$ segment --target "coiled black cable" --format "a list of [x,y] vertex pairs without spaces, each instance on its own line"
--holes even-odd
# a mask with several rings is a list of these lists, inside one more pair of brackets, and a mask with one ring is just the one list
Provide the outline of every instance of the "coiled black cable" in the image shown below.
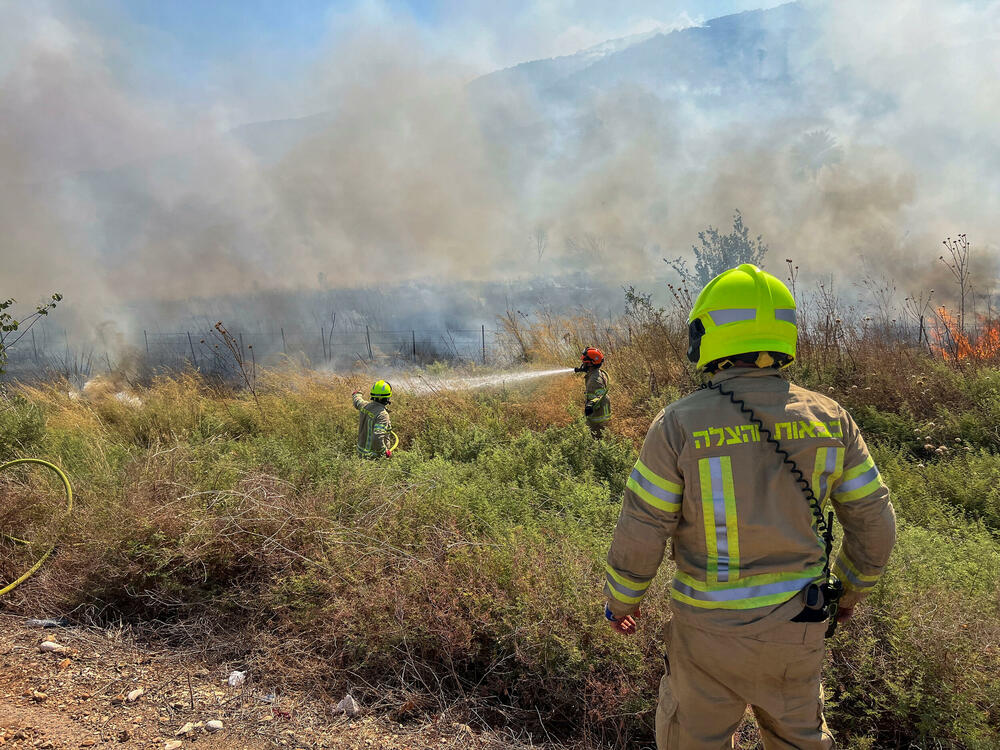
[[815,519],[817,530],[825,547],[824,580],[830,579],[830,561],[834,541],[833,530],[833,510],[825,518],[819,501],[816,497],[810,484],[791,456],[773,436],[771,432],[747,405],[743,399],[737,398],[733,391],[724,389],[721,385],[707,382],[701,388],[714,390],[725,396],[746,415],[773,448],[790,470],[808,502],[811,511]]

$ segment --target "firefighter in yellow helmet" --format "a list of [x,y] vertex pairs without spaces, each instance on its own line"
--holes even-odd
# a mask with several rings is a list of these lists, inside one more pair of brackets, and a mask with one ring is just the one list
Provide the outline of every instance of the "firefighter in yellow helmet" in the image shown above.
[[609,380],[607,375],[601,368],[604,361],[604,356],[600,349],[592,347],[586,347],[581,354],[581,364],[573,371],[585,373],[585,392],[584,413],[586,421],[592,435],[596,439],[600,439],[611,417],[611,404],[608,395]]
[[371,400],[367,402],[358,390],[352,393],[354,407],[360,412],[357,446],[358,455],[363,458],[373,459],[392,456],[391,443],[391,422],[387,407],[391,401],[392,390],[390,384],[382,379],[373,384],[370,392]]
[[[664,409],[651,425],[628,483],[607,563],[605,616],[617,633],[635,633],[640,603],[663,558],[668,538],[676,569],[671,591],[673,616],[666,635],[666,673],[661,681],[656,723],[659,750],[716,750],[727,747],[749,704],[757,717],[765,748],[829,748],[834,746],[823,717],[820,679],[825,634],[849,618],[883,573],[895,540],[895,518],[888,491],[852,417],[834,400],[794,385],[778,373],[795,358],[797,334],[795,300],[780,280],[746,263],[717,276],[700,292],[689,318],[689,357],[705,375],[704,387]],[[843,546],[835,561],[831,560],[833,512],[843,526]]]

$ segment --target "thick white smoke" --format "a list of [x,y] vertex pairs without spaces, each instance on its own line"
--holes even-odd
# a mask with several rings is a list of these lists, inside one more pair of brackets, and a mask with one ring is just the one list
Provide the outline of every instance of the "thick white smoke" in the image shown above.
[[[773,248],[772,266],[788,255],[813,273],[857,274],[862,260],[896,277],[902,290],[931,286],[941,238],[965,230],[980,248],[981,290],[990,284],[1000,211],[1000,145],[992,134],[1000,112],[998,3],[926,2],[844,0],[773,10],[760,25],[757,57],[733,62],[721,48],[698,85],[655,78],[658,37],[614,57],[599,74],[583,69],[550,87],[521,85],[532,69],[469,84],[477,75],[412,26],[369,11],[335,16],[326,53],[280,93],[283,101],[300,98],[299,110],[320,113],[267,140],[268,129],[221,129],[219,120],[267,97],[267,91],[226,90],[204,111],[165,95],[142,92],[126,75],[128,55],[108,21],[89,23],[65,4],[4,3],[0,8],[0,252],[5,293],[29,300],[59,289],[88,330],[129,310],[178,312],[177,300],[349,286],[380,286],[410,279],[448,281],[523,279],[534,275],[585,272],[610,285],[666,275],[660,257],[682,255],[708,223],[726,227],[736,207]],[[733,49],[757,49],[735,36]]]

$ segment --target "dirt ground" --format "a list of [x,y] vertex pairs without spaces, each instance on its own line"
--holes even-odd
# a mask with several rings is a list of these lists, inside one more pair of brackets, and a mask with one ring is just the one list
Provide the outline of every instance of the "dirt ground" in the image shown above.
[[[334,715],[330,703],[305,695],[276,694],[265,684],[257,685],[251,676],[242,687],[229,687],[225,670],[209,668],[183,654],[146,651],[119,632],[77,628],[44,628],[27,625],[24,618],[0,614],[0,745],[4,748],[159,748],[163,750],[185,750],[223,748],[342,748],[346,750],[388,750],[456,749],[496,750],[531,746],[511,736],[477,734],[467,726],[440,718],[430,723],[404,725],[363,712],[354,719]],[[56,642],[63,650],[45,653],[39,648],[44,641]],[[208,721],[221,721],[223,728],[210,731]]]

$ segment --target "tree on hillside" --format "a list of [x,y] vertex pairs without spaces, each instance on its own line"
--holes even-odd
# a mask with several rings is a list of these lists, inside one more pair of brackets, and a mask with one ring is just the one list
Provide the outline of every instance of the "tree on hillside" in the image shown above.
[[9,311],[16,301],[12,298],[0,301],[0,374],[4,373],[7,360],[7,352],[12,347],[22,338],[41,317],[47,315],[62,299],[62,294],[56,293],[45,303],[38,305],[33,313],[20,320],[15,319]]
[[548,234],[546,229],[542,226],[537,226],[531,236],[537,257],[537,262],[540,264],[548,245]]
[[696,260],[694,272],[690,270],[686,259],[678,257],[672,261],[664,258],[664,262],[676,271],[685,285],[698,289],[702,288],[713,278],[725,270],[747,262],[761,267],[768,248],[759,234],[755,239],[750,237],[749,228],[744,224],[741,213],[737,208],[734,215],[732,232],[726,235],[720,234],[719,230],[711,226],[697,234],[702,246],[691,246]]

